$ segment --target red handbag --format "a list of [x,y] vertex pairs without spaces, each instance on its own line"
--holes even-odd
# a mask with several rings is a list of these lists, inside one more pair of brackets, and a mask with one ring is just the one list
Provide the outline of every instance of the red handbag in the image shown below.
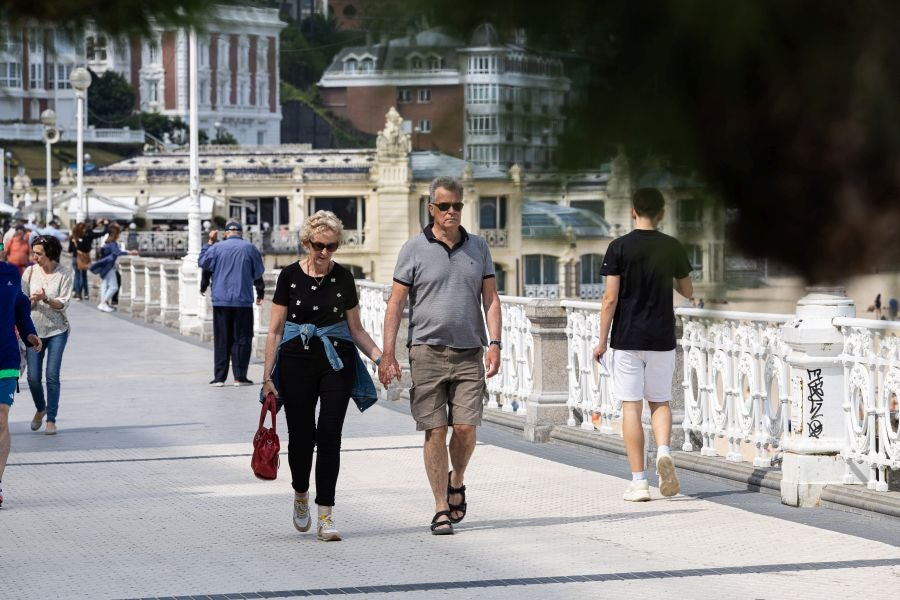
[[[258,429],[253,439],[253,452],[251,460],[251,467],[256,477],[261,479],[270,480],[276,479],[280,460],[279,454],[280,450],[280,442],[276,430],[276,398],[274,393],[269,393],[266,397],[261,411]],[[267,412],[270,412],[272,427],[267,429],[264,425]]]

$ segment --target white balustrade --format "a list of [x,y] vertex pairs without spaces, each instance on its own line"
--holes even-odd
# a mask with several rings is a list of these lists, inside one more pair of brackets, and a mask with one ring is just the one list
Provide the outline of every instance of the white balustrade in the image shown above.
[[[383,324],[387,304],[385,295],[391,288],[391,284],[380,284],[368,281],[357,280],[357,287],[359,295],[360,318],[363,327],[379,348],[383,348],[384,336]],[[364,360],[373,377],[377,382],[377,368],[373,362],[363,355]]]
[[848,462],[845,483],[853,483],[858,480],[850,473],[852,461],[866,465],[869,471],[867,487],[877,491],[888,491],[887,469],[900,469],[900,433],[898,423],[900,391],[900,323],[864,319],[836,318],[832,323],[841,329],[844,341],[840,358],[844,368],[844,404],[846,435],[846,444],[841,454]]
[[603,372],[599,364],[593,360],[593,349],[599,342],[599,323],[600,303],[593,303],[574,301],[562,301],[562,305],[566,310],[566,333],[568,341],[568,356],[567,365],[569,388],[568,406],[569,410],[568,425],[590,430],[598,429],[603,434],[613,434],[615,430],[613,424],[620,421],[622,417],[622,402],[614,400],[611,391],[611,379],[608,372]]
[[488,401],[486,407],[522,415],[527,414],[527,401],[534,388],[533,369],[534,341],[531,329],[531,323],[526,314],[526,307],[535,301],[519,297],[501,296],[502,322],[502,339],[505,347],[501,353],[501,368],[499,374],[487,380]]
[[485,240],[490,247],[506,247],[508,244],[508,230],[504,229],[483,229],[478,232]]
[[781,337],[781,325],[792,319],[794,315],[733,312],[686,308],[675,310],[683,323],[684,371],[683,375],[685,451],[694,450],[688,432],[699,434],[702,438],[701,455],[718,456],[714,443],[716,437],[728,440],[727,461],[743,462],[742,443],[755,446],[754,466],[771,466],[771,452],[777,447],[789,420],[789,368],[786,362],[788,349]]

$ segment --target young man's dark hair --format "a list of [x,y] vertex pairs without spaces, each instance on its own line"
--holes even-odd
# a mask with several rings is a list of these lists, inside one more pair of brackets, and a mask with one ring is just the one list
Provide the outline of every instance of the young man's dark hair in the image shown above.
[[640,188],[634,193],[633,200],[633,207],[639,216],[651,218],[658,216],[663,211],[665,203],[663,196],[657,188]]

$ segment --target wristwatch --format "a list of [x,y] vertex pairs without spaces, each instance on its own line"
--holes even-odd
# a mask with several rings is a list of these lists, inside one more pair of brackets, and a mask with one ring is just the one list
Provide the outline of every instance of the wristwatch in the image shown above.
[[490,340],[489,345],[494,345],[498,346],[498,347],[501,351],[503,347],[502,341],[500,340]]

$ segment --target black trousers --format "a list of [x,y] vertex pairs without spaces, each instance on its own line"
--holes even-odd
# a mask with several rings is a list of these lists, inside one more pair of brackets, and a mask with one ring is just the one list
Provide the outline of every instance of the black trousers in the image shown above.
[[[336,484],[340,467],[340,456],[342,429],[355,377],[355,347],[347,342],[338,342],[337,350],[345,366],[339,371],[334,371],[326,357],[320,339],[312,338],[308,352],[282,352],[279,362],[279,393],[284,406],[289,436],[288,454],[293,490],[305,493],[309,488],[314,448],[316,452],[315,482],[316,486],[315,504],[323,506],[334,506]],[[317,402],[319,406],[318,421],[315,416]]]
[[249,307],[213,307],[214,345],[214,380],[223,382],[227,380],[230,362],[233,375],[235,379],[246,379],[251,352],[251,347],[253,332],[253,309]]

